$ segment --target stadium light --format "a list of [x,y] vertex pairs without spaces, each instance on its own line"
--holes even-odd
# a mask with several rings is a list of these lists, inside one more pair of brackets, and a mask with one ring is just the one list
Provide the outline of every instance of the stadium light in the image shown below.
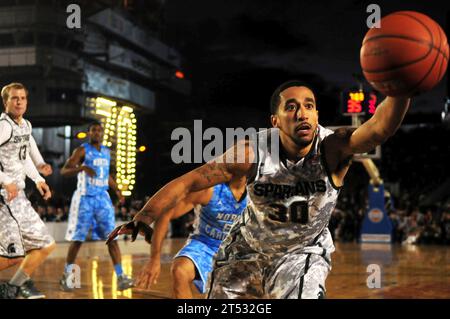
[[87,137],[87,133],[85,132],[79,132],[76,134],[76,138],[79,139],[83,139]]

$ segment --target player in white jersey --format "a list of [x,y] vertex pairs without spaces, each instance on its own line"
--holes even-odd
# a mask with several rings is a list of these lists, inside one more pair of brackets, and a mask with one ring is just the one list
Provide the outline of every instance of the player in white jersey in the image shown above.
[[228,181],[237,176],[247,176],[248,205],[239,222],[235,223],[229,235],[222,244],[217,255],[210,283],[209,298],[322,298],[325,293],[325,280],[330,269],[330,260],[334,247],[327,226],[353,154],[370,151],[385,141],[397,131],[410,105],[409,97],[387,97],[378,107],[372,118],[356,129],[343,129],[333,132],[318,125],[318,113],[315,95],[309,87],[297,81],[292,81],[283,84],[274,91],[271,101],[271,121],[273,128],[259,134],[257,139],[239,142],[222,156],[170,182],[152,197],[134,219],[134,225],[151,221],[151,217],[171,209],[188,194]]
[[45,181],[39,174],[30,157],[30,148],[35,148],[34,158],[39,164],[44,173],[51,173],[51,169],[44,163],[35,145],[29,144],[32,139],[30,122],[22,117],[27,109],[27,90],[21,83],[11,83],[3,88],[1,93],[5,108],[5,112],[0,115],[0,183],[3,187],[0,191],[0,271],[20,263],[20,267],[10,281],[0,285],[0,298],[44,298],[45,296],[35,288],[34,284],[30,277],[35,270],[55,248],[54,240],[50,235],[45,225],[31,205],[24,192],[26,175],[35,182],[37,188],[46,200],[52,195]]

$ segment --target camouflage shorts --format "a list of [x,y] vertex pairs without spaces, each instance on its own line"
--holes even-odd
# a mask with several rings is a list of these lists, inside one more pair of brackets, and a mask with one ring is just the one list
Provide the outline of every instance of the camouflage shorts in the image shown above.
[[261,254],[251,249],[238,231],[230,234],[231,240],[226,241],[219,251],[215,261],[214,269],[210,277],[208,299],[238,299],[242,298],[249,299],[254,298],[277,299],[316,299],[325,297],[325,280],[331,268],[329,259],[317,254],[293,252],[276,255]]
[[[4,197],[0,195],[0,256],[10,258],[23,257],[27,252],[31,250],[44,248],[54,243],[54,240],[48,231],[44,223],[31,205],[22,189],[16,198],[5,204]],[[2,195],[4,194],[2,189]]]

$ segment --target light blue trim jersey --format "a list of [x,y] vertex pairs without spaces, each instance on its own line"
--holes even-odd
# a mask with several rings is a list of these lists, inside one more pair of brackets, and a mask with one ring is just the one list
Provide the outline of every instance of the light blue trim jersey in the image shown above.
[[240,216],[247,205],[247,198],[246,194],[240,201],[236,200],[228,184],[219,184],[214,186],[212,198],[206,206],[200,206],[196,207],[195,212],[197,216],[194,233],[190,237],[203,242],[213,248],[218,248],[223,240],[227,236],[232,225]]
[[85,150],[85,155],[83,164],[92,168],[96,173],[96,177],[90,177],[83,171],[78,174],[78,178],[77,189],[81,195],[94,196],[100,193],[107,191],[109,187],[108,187],[110,164],[110,150],[105,146],[101,145],[100,151],[89,143],[84,143],[81,145]]

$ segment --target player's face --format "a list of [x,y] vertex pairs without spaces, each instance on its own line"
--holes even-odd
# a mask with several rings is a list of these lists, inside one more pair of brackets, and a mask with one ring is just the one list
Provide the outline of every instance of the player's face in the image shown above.
[[89,130],[89,137],[91,142],[94,143],[101,143],[103,139],[103,133],[104,135],[103,127],[99,125],[92,125]]
[[23,89],[16,89],[12,88],[9,92],[9,96],[7,102],[6,100],[5,105],[6,113],[7,113],[11,115],[15,118],[22,117],[26,111],[27,109],[27,95],[25,90]]
[[306,87],[300,86],[302,87],[291,87],[285,90],[280,93],[280,103],[278,107],[278,111],[276,115],[272,116],[272,123],[274,127],[278,127],[282,132],[290,137],[297,145],[301,147],[309,145],[313,140],[318,124],[318,114],[314,95],[312,91]]

